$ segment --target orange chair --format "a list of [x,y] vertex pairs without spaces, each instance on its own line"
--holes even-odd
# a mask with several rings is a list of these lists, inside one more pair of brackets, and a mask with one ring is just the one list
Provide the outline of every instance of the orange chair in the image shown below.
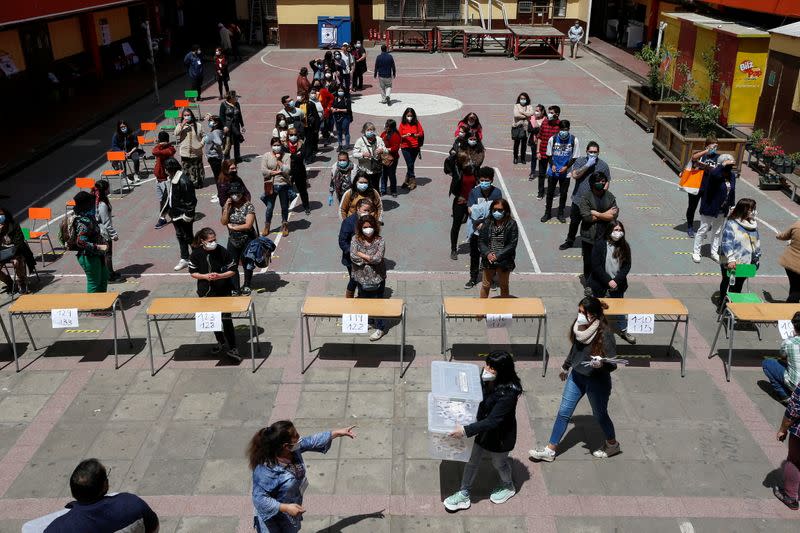
[[105,170],[100,174],[104,177],[109,179],[114,177],[118,178],[119,192],[122,196],[123,188],[123,179],[128,186],[128,172],[126,153],[123,151],[107,151],[107,160],[112,163],[112,167],[115,162],[121,164],[122,168],[120,169],[113,169]]
[[[56,255],[49,235],[50,231],[49,223],[52,218],[52,212],[50,208],[32,207],[28,209],[28,222],[31,224],[29,233],[30,237],[27,241],[33,243],[39,242],[41,249],[41,259],[43,266],[47,266],[44,257],[44,241],[46,240],[50,246],[52,255]],[[46,231],[34,231],[37,221],[45,221]]]
[[174,106],[177,108],[186,108],[190,106],[190,101],[187,99],[176,99],[174,102]]
[[[75,179],[75,186],[80,190],[86,189],[90,190],[94,188],[95,182],[94,178],[83,177],[79,177]],[[74,209],[75,205],[75,201],[71,199],[66,202],[65,209],[65,217],[68,213],[70,208]]]

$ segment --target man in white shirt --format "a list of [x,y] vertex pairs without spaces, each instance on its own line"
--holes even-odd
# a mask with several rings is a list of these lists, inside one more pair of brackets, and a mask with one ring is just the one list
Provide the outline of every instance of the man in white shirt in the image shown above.
[[579,20],[576,20],[573,26],[569,29],[568,33],[568,37],[570,41],[570,50],[571,58],[575,59],[577,50],[584,35],[584,31],[581,25]]
[[346,42],[342,44],[341,57],[345,67],[342,71],[342,84],[348,92],[350,92],[352,72],[354,65],[354,58],[350,51],[349,43]]

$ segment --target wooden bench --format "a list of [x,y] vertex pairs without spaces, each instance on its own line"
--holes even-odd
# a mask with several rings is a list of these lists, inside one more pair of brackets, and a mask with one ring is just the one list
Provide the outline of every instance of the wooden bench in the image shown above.
[[667,355],[672,347],[678,327],[682,322],[684,325],[684,338],[683,349],[681,353],[681,377],[685,377],[685,368],[688,345],[688,330],[689,314],[687,308],[680,300],[669,298],[657,298],[653,299],[637,298],[604,298],[600,300],[609,306],[605,311],[606,316],[637,314],[653,314],[655,322],[666,322],[675,324],[667,350]]
[[166,356],[166,352],[158,322],[163,321],[195,320],[196,313],[220,312],[221,313],[230,314],[232,319],[248,319],[250,338],[249,338],[252,372],[256,372],[255,357],[255,350],[261,351],[257,320],[253,303],[250,296],[233,297],[179,298],[155,298],[147,309],[147,332],[151,371],[151,375],[155,375],[154,359],[151,338],[151,322],[153,323],[157,332],[162,351]]
[[792,190],[791,201],[794,202],[795,200],[798,186],[800,186],[800,177],[795,174],[781,174],[781,176],[785,181],[787,186]]
[[100,293],[25,294],[19,297],[9,308],[9,317],[12,349],[14,354],[16,372],[20,371],[16,342],[13,317],[18,316],[22,321],[34,350],[38,350],[26,320],[26,316],[42,318],[49,318],[52,311],[56,309],[77,309],[78,315],[96,312],[111,311],[113,320],[115,368],[119,369],[118,352],[117,311],[121,314],[129,344],[133,346],[126,318],[119,302],[119,294],[115,292]]
[[757,325],[767,325],[776,324],[781,320],[791,320],[795,313],[800,311],[800,304],[774,303],[728,303],[723,313],[723,320],[720,321],[707,358],[712,359],[716,354],[715,349],[720,332],[725,324],[729,333],[729,345],[727,361],[725,365],[726,380],[730,382],[731,365],[734,346],[735,326],[737,322],[747,322]]
[[460,319],[483,320],[487,315],[498,314],[511,314],[513,320],[537,320],[538,324],[536,345],[538,345],[543,324],[544,326],[543,344],[540,345],[542,353],[543,365],[542,376],[545,376],[549,357],[547,351],[547,320],[546,311],[543,301],[538,298],[494,298],[490,299],[451,297],[446,297],[443,301],[441,316],[441,353],[445,354],[448,349],[448,342],[447,321],[451,319]]
[[[403,368],[406,333],[406,307],[403,299],[373,299],[329,297],[306,297],[300,313],[301,323],[301,373],[305,372],[307,368],[304,362],[306,347],[302,329],[304,324],[309,352],[313,351],[309,323],[309,318],[340,318],[346,314],[365,314],[372,318],[399,320],[401,329],[400,358],[401,377],[404,372]],[[309,368],[314,360],[308,364]]]

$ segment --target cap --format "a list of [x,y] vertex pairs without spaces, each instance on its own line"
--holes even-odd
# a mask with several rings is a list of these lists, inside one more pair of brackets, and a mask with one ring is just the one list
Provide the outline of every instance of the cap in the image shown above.
[[349,46],[349,43],[348,42],[344,42],[343,44],[342,42],[342,47],[347,46]]

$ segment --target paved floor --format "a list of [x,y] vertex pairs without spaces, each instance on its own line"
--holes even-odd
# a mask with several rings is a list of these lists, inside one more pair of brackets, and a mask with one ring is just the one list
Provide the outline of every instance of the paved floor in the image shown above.
[[[479,531],[491,527],[504,531],[796,531],[800,514],[786,510],[771,494],[786,447],[773,439],[783,408],[768,396],[760,369],[762,356],[775,354],[779,338],[775,328],[767,329],[761,344],[752,332],[739,332],[732,382],[726,382],[719,358],[706,358],[716,325],[710,298],[718,286],[718,273],[710,258],[695,266],[684,253],[691,244],[680,233],[685,200],[668,168],[650,151],[649,136],[623,115],[622,96],[629,80],[589,55],[575,61],[514,62],[502,59],[396,54],[401,76],[394,85],[397,93],[436,94],[458,99],[463,108],[446,114],[421,117],[427,133],[418,190],[385,202],[390,295],[407,302],[409,369],[401,376],[397,358],[398,327],[379,343],[338,334],[336,320],[313,326],[317,358],[305,374],[300,373],[298,312],[307,295],[340,295],[345,285],[334,237],[339,226],[333,209],[326,206],[328,176],[322,171],[312,179],[313,213],[292,212],[290,237],[280,239],[273,271],[255,276],[255,299],[267,355],[254,374],[246,363],[234,367],[211,356],[212,336],[195,334],[190,323],[171,323],[164,332],[172,360],[157,355],[158,373],[152,378],[146,356],[144,310],[153,296],[193,296],[195,286],[186,273],[171,272],[177,256],[172,229],[153,230],[155,204],[151,182],[114,202],[115,219],[121,238],[115,261],[128,280],[111,288],[120,292],[135,342],[117,371],[110,356],[111,325],[103,318],[81,318],[81,330],[55,331],[43,320],[32,327],[43,349],[36,351],[20,337],[23,371],[15,374],[9,348],[0,350],[0,532],[17,531],[24,520],[55,510],[68,501],[67,477],[78,460],[95,455],[111,466],[111,489],[134,491],[146,498],[163,518],[162,531],[245,532],[252,527],[249,474],[242,454],[250,436],[266,422],[291,417],[303,434],[356,422],[360,438],[336,443],[327,455],[309,457],[310,484],[305,531]],[[496,477],[488,464],[480,474],[472,510],[449,516],[439,502],[457,487],[463,464],[430,460],[427,449],[425,396],[430,389],[430,361],[440,360],[439,309],[442,296],[477,294],[463,289],[467,258],[448,259],[449,205],[441,163],[457,119],[474,109],[484,121],[488,163],[497,168],[531,247],[520,244],[512,293],[543,298],[549,314],[551,371],[542,379],[542,362],[530,324],[488,331],[480,321],[452,325],[454,359],[480,363],[482,354],[501,346],[515,353],[526,392],[518,408],[519,438],[513,457],[518,495],[501,507],[487,501]],[[691,311],[686,377],[681,379],[677,352],[665,353],[670,331],[659,325],[653,337],[619,349],[635,363],[616,372],[610,408],[624,453],[604,462],[588,454],[602,439],[586,403],[580,405],[557,462],[542,465],[527,461],[527,449],[547,440],[563,386],[554,371],[568,350],[567,329],[582,291],[575,275],[580,265],[578,250],[557,251],[567,228],[538,222],[542,210],[524,167],[512,165],[509,150],[509,103],[523,89],[545,104],[559,103],[580,137],[597,139],[614,173],[613,183],[634,249],[634,268],[629,297],[679,297]],[[293,92],[295,67],[315,53],[266,50],[237,69],[232,86],[243,93],[248,155],[265,152],[279,95]],[[13,211],[45,203],[61,214],[73,175],[97,176],[103,167],[90,161],[103,151],[87,141],[107,138],[108,127],[94,129],[71,150],[64,148],[0,185],[0,194],[14,195]],[[796,219],[798,210],[782,192],[758,192],[748,174],[740,189],[758,200],[765,260],[752,288],[784,299],[787,285],[776,260],[781,249],[771,235]],[[66,254],[42,269],[42,292],[82,292],[85,281],[72,256]],[[219,227],[209,188],[200,191],[200,205],[210,226]],[[127,112],[134,123],[157,115],[150,104],[142,101]],[[256,192],[259,159],[241,166],[246,181]],[[203,110],[216,108],[216,99],[202,102]],[[328,168],[327,152],[314,168]],[[398,117],[408,102],[395,102]],[[247,340],[245,328],[239,330],[240,346]]]

